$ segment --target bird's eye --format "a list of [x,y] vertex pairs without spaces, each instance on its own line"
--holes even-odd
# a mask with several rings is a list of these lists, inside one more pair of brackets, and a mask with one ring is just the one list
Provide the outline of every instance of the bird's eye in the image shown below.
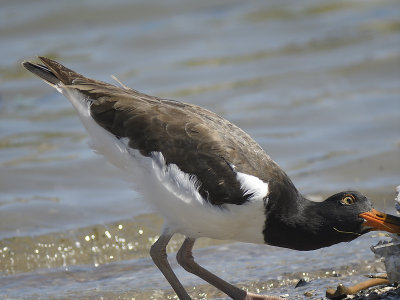
[[340,200],[341,204],[346,205],[351,205],[355,203],[355,201],[356,201],[354,196],[352,195],[346,195]]

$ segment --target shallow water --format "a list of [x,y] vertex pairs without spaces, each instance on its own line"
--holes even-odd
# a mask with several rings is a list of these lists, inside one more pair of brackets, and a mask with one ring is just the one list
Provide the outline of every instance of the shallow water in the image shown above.
[[[162,225],[162,219],[151,212],[138,194],[131,190],[114,168],[90,150],[86,134],[68,101],[22,69],[20,62],[38,55],[49,56],[90,77],[110,82],[109,74],[114,74],[128,86],[155,95],[197,104],[219,113],[251,134],[288,173],[298,188],[306,194],[320,198],[339,190],[356,189],[373,199],[377,208],[393,213],[394,187],[400,183],[400,5],[398,1],[227,1],[91,1],[14,1],[1,1],[0,18],[1,54],[0,71],[0,297],[13,299],[62,298],[162,299],[175,296],[148,256],[149,247],[156,238]],[[303,299],[305,291],[313,291],[313,298],[323,297],[326,287],[343,282],[358,282],[366,274],[382,271],[383,264],[377,262],[369,249],[380,237],[368,235],[351,242],[316,251],[300,253],[271,247],[201,239],[196,245],[195,257],[203,264],[231,282],[254,291]],[[192,296],[199,299],[217,299],[225,296],[199,279],[181,270],[171,258],[172,264]],[[177,235],[168,251],[176,252],[183,238]],[[311,281],[305,287],[293,289],[300,277]]]

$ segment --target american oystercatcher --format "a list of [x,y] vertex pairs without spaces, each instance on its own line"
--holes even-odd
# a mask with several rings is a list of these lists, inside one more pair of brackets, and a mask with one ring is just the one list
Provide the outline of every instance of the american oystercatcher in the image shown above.
[[90,135],[92,148],[122,170],[125,176],[165,220],[164,228],[159,238],[150,249],[150,254],[154,262],[164,275],[180,299],[191,299],[171,268],[167,260],[166,247],[174,233],[181,233],[186,237],[177,255],[177,261],[186,270],[200,277],[234,299],[278,299],[273,297],[249,293],[228,283],[197,264],[192,255],[192,249],[196,239],[200,237],[264,244],[299,250],[311,250],[353,240],[357,237],[372,230],[382,230],[400,234],[400,218],[376,211],[366,197],[355,191],[340,192],[321,202],[314,202],[302,196],[285,173],[248,134],[222,117],[199,106],[147,95],[122,85],[118,87],[107,83],[87,78],[48,58],[39,57],[41,64],[24,61],[23,66],[65,95],[72,104]]

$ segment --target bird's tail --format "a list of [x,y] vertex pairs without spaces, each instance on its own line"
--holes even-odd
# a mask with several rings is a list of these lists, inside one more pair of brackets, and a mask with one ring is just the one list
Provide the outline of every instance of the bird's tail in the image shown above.
[[33,63],[25,60],[22,64],[26,69],[42,79],[47,83],[54,87],[56,87],[61,83],[65,85],[71,85],[75,79],[79,78],[83,78],[83,76],[72,70],[67,68],[59,63],[55,61],[48,58],[42,57],[38,57],[42,63],[42,64]]
[[26,61],[22,63],[25,68],[40,78],[53,87],[67,98],[71,103],[77,112],[80,119],[87,130],[91,138],[90,144],[94,150],[108,158],[110,162],[122,169],[126,169],[132,159],[130,154],[127,150],[125,145],[120,142],[114,135],[99,125],[92,117],[90,107],[92,102],[96,101],[100,97],[107,97],[124,94],[131,92],[131,90],[121,89],[115,86],[88,78],[74,71],[69,69],[57,62],[44,57],[39,57],[41,63],[35,63]]

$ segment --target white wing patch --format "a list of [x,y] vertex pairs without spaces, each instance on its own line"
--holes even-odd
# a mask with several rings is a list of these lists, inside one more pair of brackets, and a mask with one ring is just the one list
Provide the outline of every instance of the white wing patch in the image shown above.
[[196,176],[192,175],[182,172],[176,164],[172,164],[166,165],[165,160],[163,156],[160,152],[153,152],[151,156],[153,160],[153,168],[155,171],[157,178],[166,189],[175,196],[180,199],[184,202],[188,204],[194,200],[199,203],[205,202],[199,192],[200,184]]
[[242,191],[244,192],[244,195],[252,195],[249,200],[251,201],[266,198],[266,195],[267,197],[269,191],[268,187],[268,183],[264,182],[257,177],[255,176],[239,172],[236,172],[236,176],[238,181],[240,182]]

